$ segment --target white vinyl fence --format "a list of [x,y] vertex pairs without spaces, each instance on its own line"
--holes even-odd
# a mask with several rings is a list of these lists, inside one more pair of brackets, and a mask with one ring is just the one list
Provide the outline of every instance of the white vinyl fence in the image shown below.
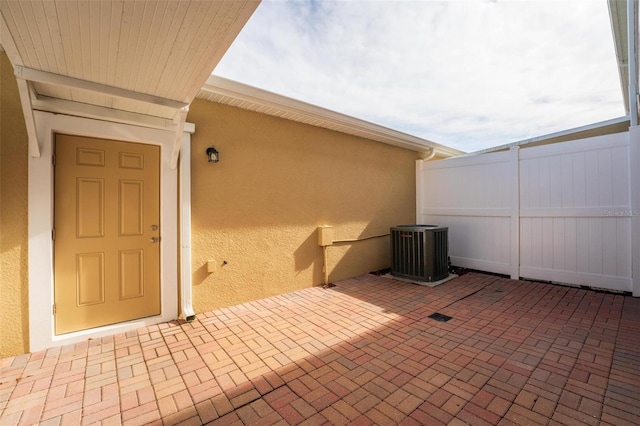
[[419,223],[449,226],[449,253],[453,265],[509,275],[513,278],[521,277],[626,291],[632,291],[632,246],[631,231],[633,212],[631,206],[629,132],[613,135],[523,149],[513,148],[509,151],[429,162],[417,161],[417,218]]

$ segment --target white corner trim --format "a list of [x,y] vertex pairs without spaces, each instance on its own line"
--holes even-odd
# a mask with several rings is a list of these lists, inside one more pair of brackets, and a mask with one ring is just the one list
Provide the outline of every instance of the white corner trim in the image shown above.
[[635,297],[640,297],[640,204],[640,126],[634,126],[629,128],[629,158],[630,200],[632,216],[631,217],[631,260],[632,264],[631,283],[632,295]]
[[638,126],[638,76],[637,67],[638,63],[637,50],[637,39],[638,35],[636,25],[638,17],[636,1],[627,1],[627,40],[628,82],[628,100],[629,105],[628,109],[630,118],[630,127],[634,127]]
[[[37,351],[53,347],[118,333],[144,326],[176,319],[178,314],[178,171],[170,169],[170,159],[175,137],[175,130],[160,130],[63,115],[57,115],[38,111],[34,113],[42,156],[29,158],[28,200],[29,268],[29,331],[30,351]],[[157,145],[161,147],[160,181],[161,189],[161,315],[109,326],[55,336],[52,308],[54,302],[53,247],[51,236],[53,225],[53,210],[54,204],[52,155],[54,133],[61,133]]]
[[189,110],[188,106],[177,111],[173,119],[174,124],[175,128],[175,138],[174,143],[172,149],[170,163],[170,167],[173,171],[177,168],[180,149],[183,144],[183,136],[187,115]]
[[41,153],[38,142],[37,133],[32,105],[30,83],[24,80],[17,79],[17,84],[26,128],[28,137],[29,153],[31,157],[39,157]]
[[511,200],[510,235],[510,278],[514,280],[518,280],[520,276],[520,222],[521,218],[520,209],[520,173],[519,147],[515,146],[510,148],[509,154],[510,158],[509,166],[509,173],[511,181],[509,190],[510,194],[509,199]]

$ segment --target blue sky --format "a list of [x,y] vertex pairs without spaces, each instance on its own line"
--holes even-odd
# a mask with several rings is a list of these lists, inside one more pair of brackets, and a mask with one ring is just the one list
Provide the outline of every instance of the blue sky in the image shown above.
[[301,1],[263,1],[215,70],[214,74],[346,114],[469,152],[623,116],[624,109],[606,0],[438,1]]

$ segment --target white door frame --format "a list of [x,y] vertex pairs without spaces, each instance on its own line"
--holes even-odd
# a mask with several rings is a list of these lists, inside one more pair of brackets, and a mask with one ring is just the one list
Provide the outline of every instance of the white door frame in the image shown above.
[[[162,130],[36,111],[34,113],[41,156],[29,158],[28,205],[29,263],[29,339],[31,352],[99,337],[123,332],[140,327],[176,319],[178,314],[178,170],[170,168],[171,155],[176,136],[175,130]],[[54,302],[53,245],[52,239],[54,196],[52,155],[53,141],[55,133],[75,135],[157,145],[161,146],[160,185],[160,207],[161,237],[160,243],[161,315],[55,336],[54,331],[53,306]]]

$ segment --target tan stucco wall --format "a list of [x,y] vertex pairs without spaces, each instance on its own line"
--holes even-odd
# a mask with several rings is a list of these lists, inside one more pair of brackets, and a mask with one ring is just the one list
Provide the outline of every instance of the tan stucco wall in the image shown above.
[[0,53],[0,307],[0,358],[27,352],[28,348],[28,265],[27,195],[28,173],[28,141],[17,86],[12,67],[5,53]]
[[[322,280],[322,250],[317,244],[316,227],[321,224],[334,225],[335,239],[352,239],[387,233],[390,226],[415,221],[415,152],[232,107],[196,100],[192,105],[188,120],[197,124],[192,140],[192,237],[194,308],[200,312],[320,284]],[[13,69],[5,54],[0,52],[0,307],[0,358],[28,352],[28,232],[27,228],[28,142]],[[388,267],[388,236],[369,240],[332,246],[328,250],[330,282]],[[210,164],[206,161],[205,149],[214,144],[221,153],[221,163]],[[216,260],[216,271],[210,274],[206,272],[206,260]]]
[[[415,152],[262,114],[196,99],[192,106],[187,120],[196,124],[196,132],[192,138],[192,259],[194,309],[200,312],[317,285],[322,282],[322,249],[318,246],[316,227],[321,224],[333,225],[336,239],[352,239],[388,233],[390,226],[415,221],[415,161],[419,156]],[[389,239],[384,237],[347,244],[335,245],[329,248],[329,277],[331,282],[389,267]],[[204,150],[212,144],[220,151],[220,163],[208,163]],[[207,260],[215,260],[216,270],[209,275],[206,265]]]

